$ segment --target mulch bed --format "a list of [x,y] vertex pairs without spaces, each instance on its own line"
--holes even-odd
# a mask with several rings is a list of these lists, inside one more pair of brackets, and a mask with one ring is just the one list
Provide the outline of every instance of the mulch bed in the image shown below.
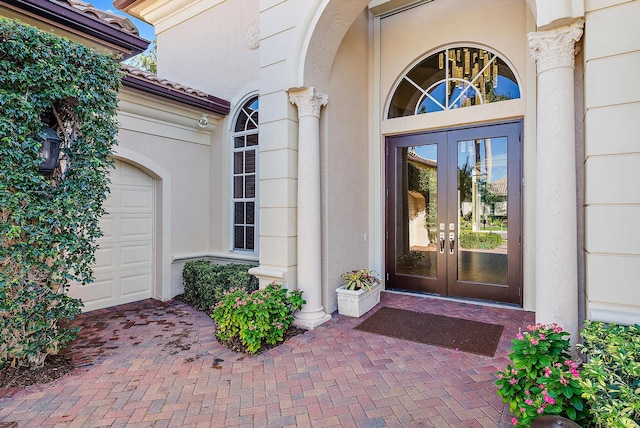
[[295,326],[290,326],[288,330],[284,334],[283,341],[275,344],[268,344],[264,343],[260,349],[254,354],[252,354],[248,351],[246,346],[241,342],[240,338],[236,336],[227,341],[222,341],[216,337],[216,339],[222,346],[235,352],[241,353],[249,355],[258,355],[268,350],[276,347],[285,342],[289,339],[299,334],[301,334],[307,331],[306,329],[299,328]]
[[36,368],[24,367],[10,367],[10,364],[5,365],[0,372],[0,388],[9,388],[24,387],[37,384],[48,383],[61,377],[72,371],[75,367],[71,360],[68,356],[60,355],[48,355],[43,366],[43,367]]

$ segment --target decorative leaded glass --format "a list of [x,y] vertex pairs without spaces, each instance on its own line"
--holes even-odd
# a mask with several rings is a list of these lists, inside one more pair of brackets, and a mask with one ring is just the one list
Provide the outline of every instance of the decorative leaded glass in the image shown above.
[[443,50],[422,60],[401,78],[391,99],[387,117],[392,118],[422,114],[520,98],[520,91],[515,74],[505,62],[495,54],[483,48],[465,47],[456,47]]

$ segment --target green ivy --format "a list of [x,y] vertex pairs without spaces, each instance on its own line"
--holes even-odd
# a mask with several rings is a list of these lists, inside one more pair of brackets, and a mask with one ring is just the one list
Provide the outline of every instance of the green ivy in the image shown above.
[[[119,65],[116,59],[93,49],[13,20],[0,18],[0,296],[17,296],[33,287],[46,288],[55,292],[64,292],[72,279],[86,284],[92,280],[92,265],[95,260],[96,239],[102,235],[97,222],[105,212],[102,205],[108,194],[108,173],[113,164],[112,148],[116,142],[117,124],[116,120],[117,94],[120,86]],[[59,168],[48,178],[38,172],[40,148],[44,135],[41,119],[43,115],[57,117],[55,125],[66,142],[61,152],[68,159],[66,170]],[[7,342],[11,335],[44,331],[43,323],[26,319],[23,332],[14,331],[15,324],[7,320],[16,312],[7,308],[7,299],[0,299],[0,343]],[[41,356],[9,354],[0,355],[0,368],[4,359],[27,365],[41,363]],[[63,305],[63,300],[45,293],[29,293],[33,296],[39,296],[50,305]],[[72,317],[77,310],[52,310],[53,317]],[[59,325],[55,322],[45,329],[55,336]],[[43,348],[31,354],[52,352]],[[69,340],[65,333],[60,331],[61,338]]]

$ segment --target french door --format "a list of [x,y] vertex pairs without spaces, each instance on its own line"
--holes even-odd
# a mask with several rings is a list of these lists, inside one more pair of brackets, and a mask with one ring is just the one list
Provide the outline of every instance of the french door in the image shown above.
[[522,305],[521,206],[521,141],[522,123],[518,121],[491,125],[390,137],[386,138],[386,255],[387,289],[396,289],[517,304]]

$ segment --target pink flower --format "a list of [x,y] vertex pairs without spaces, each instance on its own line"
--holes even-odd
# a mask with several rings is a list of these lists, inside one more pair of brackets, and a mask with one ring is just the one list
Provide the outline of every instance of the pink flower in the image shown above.
[[544,401],[550,404],[555,404],[555,399],[547,395],[544,396]]
[[531,338],[531,343],[534,345],[538,345],[539,343],[539,341],[533,338]]
[[498,379],[503,379],[503,375],[502,374],[498,374],[497,378],[498,376]]
[[545,367],[544,371],[544,375],[546,378],[550,378],[549,377],[552,372],[550,368],[549,367]]
[[543,335],[545,334],[539,334],[539,340],[544,340],[547,338]]
[[533,404],[533,400],[529,399],[525,400],[525,403],[530,406],[534,405]]
[[528,390],[526,390],[524,391],[525,395],[530,395],[530,391]]
[[518,380],[515,378],[511,378],[513,379],[510,379],[509,383],[512,385],[514,385],[518,383]]
[[511,421],[514,426],[518,424],[518,419],[514,417],[513,417]]
[[524,338],[522,334],[520,333],[519,332],[516,336],[518,340],[524,340]]
[[537,409],[537,413],[540,414],[542,414],[544,412],[544,408],[542,407],[541,407]]

